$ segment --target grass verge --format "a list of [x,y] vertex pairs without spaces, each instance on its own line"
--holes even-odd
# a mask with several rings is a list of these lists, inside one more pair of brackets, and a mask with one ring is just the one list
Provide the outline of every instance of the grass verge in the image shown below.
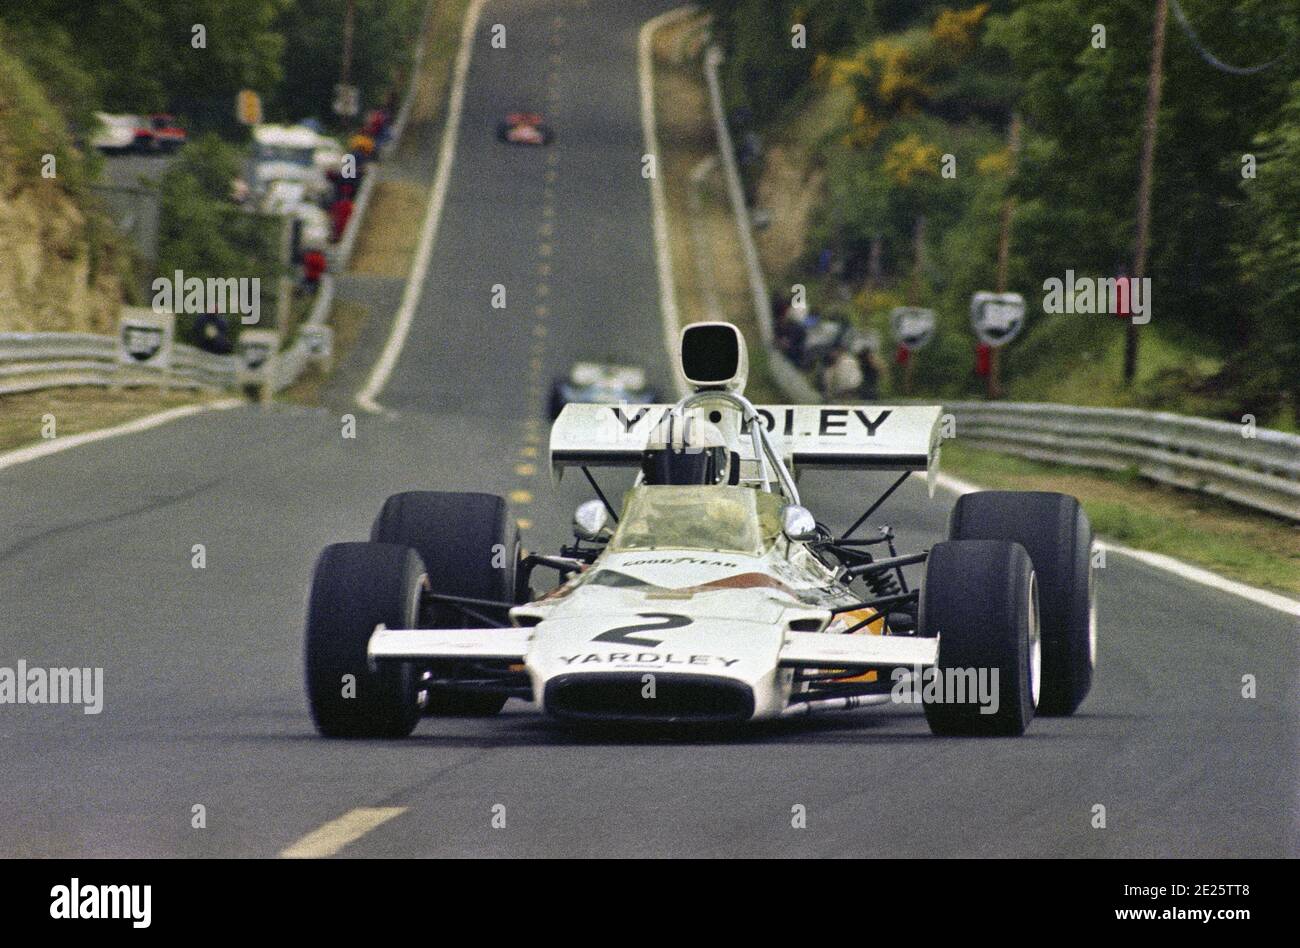
[[[333,350],[333,360],[336,365],[352,350],[371,312],[369,307],[357,302],[335,298],[327,321],[334,331]],[[311,364],[295,383],[279,394],[279,399],[290,403],[311,406],[321,405],[323,392],[329,378],[329,373],[317,364]]]
[[943,446],[942,470],[990,489],[1049,490],[1072,494],[1082,502],[1098,534],[1128,546],[1173,556],[1248,584],[1300,596],[1300,527],[1206,496],[1148,482],[1136,476],[1045,464],[949,442]]
[[86,386],[76,386],[0,396],[0,453],[44,440],[47,417],[52,415],[55,437],[63,437],[116,425],[172,408],[221,397],[187,391],[159,390],[153,387],[109,390]]

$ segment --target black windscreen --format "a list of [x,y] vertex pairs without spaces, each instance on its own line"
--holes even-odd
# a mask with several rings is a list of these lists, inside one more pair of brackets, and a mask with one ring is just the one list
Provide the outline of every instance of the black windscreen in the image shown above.
[[729,381],[738,371],[739,351],[736,332],[732,327],[724,325],[707,325],[688,328],[683,338],[682,367],[687,378],[702,383]]

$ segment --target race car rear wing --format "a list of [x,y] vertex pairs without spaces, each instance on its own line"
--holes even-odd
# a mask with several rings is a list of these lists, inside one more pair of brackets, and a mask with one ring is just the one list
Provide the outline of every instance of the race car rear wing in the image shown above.
[[[927,471],[932,481],[939,454],[941,408],[937,406],[825,405],[769,405],[756,407],[775,446],[797,468],[820,468],[874,471]],[[552,427],[550,446],[551,469],[557,480],[567,467],[639,467],[648,436],[671,405],[608,405],[572,403],[566,405]],[[742,438],[742,457],[748,458],[748,438]]]

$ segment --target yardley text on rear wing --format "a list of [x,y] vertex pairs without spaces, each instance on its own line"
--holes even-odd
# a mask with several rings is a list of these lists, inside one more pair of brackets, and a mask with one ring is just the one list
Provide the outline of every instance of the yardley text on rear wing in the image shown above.
[[[939,457],[942,409],[937,406],[833,405],[768,405],[755,407],[774,445],[794,468],[823,468],[874,471],[925,471],[932,488]],[[674,406],[567,404],[552,428],[550,447],[552,471],[558,479],[566,467],[638,467],[649,435]],[[741,438],[742,457],[751,460],[744,451],[750,439]]]

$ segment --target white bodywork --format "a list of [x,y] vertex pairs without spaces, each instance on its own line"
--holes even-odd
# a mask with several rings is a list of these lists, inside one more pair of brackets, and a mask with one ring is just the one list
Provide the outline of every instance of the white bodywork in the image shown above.
[[[371,662],[406,661],[449,668],[455,661],[504,663],[525,670],[535,702],[551,713],[596,719],[701,719],[684,706],[696,701],[711,720],[771,719],[813,700],[806,677],[819,674],[887,690],[895,669],[934,665],[939,639],[886,634],[884,618],[862,604],[838,569],[819,558],[803,537],[785,535],[784,508],[800,503],[793,473],[800,466],[891,471],[925,471],[932,476],[938,452],[940,408],[912,406],[753,406],[740,395],[748,363],[738,331],[735,342],[715,331],[682,365],[684,378],[698,391],[675,406],[567,404],[552,428],[549,459],[557,477],[568,466],[639,467],[653,432],[667,411],[717,428],[730,454],[728,481],[704,485],[635,484],[624,499],[620,522],[598,557],[541,599],[509,610],[512,628],[407,630],[377,629],[367,645]],[[628,707],[642,686],[645,698],[676,694],[683,707],[661,711]],[[817,703],[851,701],[850,707],[872,698],[818,699]],[[722,352],[718,370],[700,353]]]
[[548,684],[565,676],[622,674],[642,682],[645,675],[693,676],[737,683],[752,695],[751,719],[775,718],[786,710],[796,689],[795,668],[878,670],[887,682],[892,668],[933,665],[939,640],[877,634],[879,626],[851,635],[838,634],[859,618],[857,612],[832,616],[831,607],[851,603],[854,597],[835,583],[832,572],[799,545],[779,537],[766,554],[754,556],[731,552],[711,553],[693,549],[605,553],[590,568],[546,598],[511,610],[514,629],[377,630],[368,644],[371,660],[494,659],[523,663],[532,682],[535,701],[545,709]]
[[111,114],[98,112],[94,115],[100,124],[90,141],[93,147],[106,150],[124,150],[135,146],[136,130],[145,127],[144,121],[140,116],[125,114]]

